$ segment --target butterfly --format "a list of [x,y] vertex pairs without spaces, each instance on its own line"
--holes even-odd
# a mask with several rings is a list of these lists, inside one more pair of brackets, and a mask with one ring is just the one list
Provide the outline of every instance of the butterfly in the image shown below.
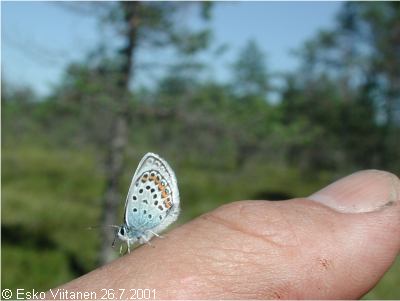
[[180,211],[180,200],[176,177],[174,172],[166,161],[156,154],[147,152],[140,162],[132,179],[125,204],[124,223],[120,226],[118,226],[117,235],[119,239],[127,243],[128,251],[130,253],[130,245],[138,242],[140,244],[148,243],[153,236],[160,236],[159,233],[165,229],[177,219]]

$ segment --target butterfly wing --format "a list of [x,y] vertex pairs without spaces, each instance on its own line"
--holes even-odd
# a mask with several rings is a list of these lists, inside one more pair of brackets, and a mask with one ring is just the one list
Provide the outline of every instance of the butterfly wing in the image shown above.
[[125,222],[127,226],[140,231],[150,230],[155,233],[160,232],[177,219],[179,212],[179,194],[176,177],[172,169],[167,162],[157,155],[153,153],[147,153],[140,162],[132,180],[125,205]]

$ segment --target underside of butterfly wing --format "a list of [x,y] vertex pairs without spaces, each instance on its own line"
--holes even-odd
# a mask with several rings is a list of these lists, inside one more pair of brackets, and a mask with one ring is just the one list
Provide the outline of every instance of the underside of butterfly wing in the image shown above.
[[179,192],[175,175],[168,163],[157,155],[152,153],[147,153],[139,164],[132,181],[126,202],[125,211],[125,225],[136,235],[143,236],[149,240],[155,233],[157,234],[162,231],[169,225],[176,220],[179,214]]

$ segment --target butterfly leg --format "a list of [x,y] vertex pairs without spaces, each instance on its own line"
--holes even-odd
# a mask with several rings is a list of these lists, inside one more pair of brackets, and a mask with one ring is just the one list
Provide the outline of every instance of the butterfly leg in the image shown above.
[[122,249],[123,245],[121,243],[120,247],[120,251],[119,251],[121,255],[122,253]]
[[130,240],[128,239],[127,241],[128,253],[130,253]]
[[150,230],[146,230],[148,231],[154,235],[159,238],[164,238],[164,236],[162,236]]
[[144,242],[145,243],[150,246],[154,248],[155,246],[152,245],[154,244],[151,244],[149,240],[144,236],[141,237],[141,238]]

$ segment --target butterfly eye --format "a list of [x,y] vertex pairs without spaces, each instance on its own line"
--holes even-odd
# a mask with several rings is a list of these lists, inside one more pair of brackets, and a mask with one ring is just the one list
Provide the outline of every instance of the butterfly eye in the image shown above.
[[124,228],[120,228],[120,232],[119,230],[120,234],[120,235],[124,236],[125,234],[125,229]]

